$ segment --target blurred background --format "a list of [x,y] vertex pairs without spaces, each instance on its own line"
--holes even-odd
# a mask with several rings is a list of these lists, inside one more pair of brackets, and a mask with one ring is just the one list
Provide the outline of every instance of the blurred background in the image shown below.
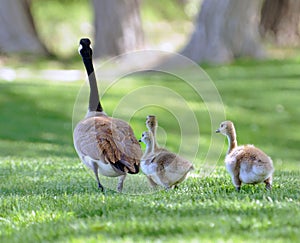
[[255,0],[250,2],[246,1],[232,0],[220,2],[216,0],[205,1],[201,0],[167,0],[163,1],[137,0],[120,1],[116,0],[96,0],[92,1],[76,0],[1,0],[0,21],[1,25],[0,36],[1,65],[14,64],[10,58],[14,56],[17,62],[20,55],[28,61],[36,60],[35,56],[56,59],[66,59],[74,57],[78,42],[81,37],[85,36],[93,38],[95,57],[100,58],[105,58],[118,55],[130,51],[144,49],[156,49],[180,52],[197,62],[223,63],[242,57],[248,57],[259,59],[266,57],[281,58],[297,54],[299,43],[299,17],[300,5],[299,1],[289,0]]

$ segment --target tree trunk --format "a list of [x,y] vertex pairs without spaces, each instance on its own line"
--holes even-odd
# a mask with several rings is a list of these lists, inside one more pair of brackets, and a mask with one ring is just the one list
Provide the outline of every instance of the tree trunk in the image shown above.
[[37,34],[34,24],[30,9],[29,0],[0,0],[0,22],[1,26],[0,33],[0,53],[16,53],[21,52],[35,54],[49,54],[45,47],[41,42]]
[[299,26],[300,20],[300,0],[266,0],[262,8],[261,15],[260,31],[262,36],[266,38],[270,38],[274,40],[278,45],[287,46],[294,46],[299,45],[300,41],[300,30]]
[[140,6],[139,0],[93,0],[95,12],[95,37],[94,50],[96,57],[100,57],[115,56],[129,51],[133,51],[143,47],[143,41],[144,41],[141,21],[139,8]]
[[262,0],[221,0],[204,0],[196,21],[195,28],[189,41],[185,48],[183,49],[182,54],[197,62],[201,62],[222,63],[230,61],[237,57],[247,56],[256,58],[260,58],[264,56],[263,48],[260,41],[259,28],[259,19]]

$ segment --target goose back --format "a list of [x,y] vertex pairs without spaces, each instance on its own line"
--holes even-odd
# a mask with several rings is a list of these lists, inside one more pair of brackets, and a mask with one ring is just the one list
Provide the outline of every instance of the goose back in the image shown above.
[[74,131],[74,144],[77,151],[81,158],[88,156],[93,160],[108,164],[109,163],[117,170],[121,172],[130,173],[134,174],[139,172],[139,163],[142,153],[139,143],[138,143],[130,126],[125,122],[121,120],[109,117],[105,115],[100,115],[102,116],[89,117],[79,122]]

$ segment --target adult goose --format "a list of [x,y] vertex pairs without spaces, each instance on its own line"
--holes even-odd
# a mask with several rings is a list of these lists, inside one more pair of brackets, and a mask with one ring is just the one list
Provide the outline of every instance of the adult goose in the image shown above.
[[134,174],[138,173],[140,160],[142,153],[140,145],[134,135],[132,128],[124,121],[110,117],[104,112],[100,102],[96,79],[92,59],[92,50],[90,46],[91,43],[89,39],[81,39],[80,41],[79,52],[82,58],[88,77],[90,88],[89,106],[88,111],[84,119],[77,124],[74,130],[73,137],[74,145],[79,157],[84,164],[94,172],[100,190],[104,192],[104,188],[100,182],[98,172],[102,175],[110,177],[119,177],[117,191],[121,192],[123,188],[123,184],[127,173]]

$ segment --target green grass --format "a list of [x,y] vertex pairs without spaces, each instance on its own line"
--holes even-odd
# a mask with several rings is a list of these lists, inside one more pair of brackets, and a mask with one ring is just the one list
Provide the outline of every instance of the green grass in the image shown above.
[[[211,134],[212,129],[207,109],[200,98],[183,82],[171,76],[161,74],[145,75],[131,75],[109,88],[103,97],[103,104],[108,114],[112,114],[117,106],[122,106],[116,115],[125,118],[127,112],[131,112],[130,107],[123,108],[121,99],[128,96],[128,92],[149,84],[169,88],[180,93],[196,116],[201,134],[199,150],[194,161],[197,169],[177,190],[151,192],[148,187],[142,174],[129,176],[125,181],[124,194],[119,194],[113,191],[117,179],[100,178],[108,189],[105,195],[100,193],[92,176],[79,161],[72,144],[72,121],[73,107],[82,82],[66,83],[18,80],[12,82],[0,81],[0,112],[0,242],[159,242],[297,242],[300,237],[300,189],[299,154],[300,136],[299,131],[300,110],[298,105],[300,85],[299,59],[293,59],[284,61],[267,61],[259,62],[241,61],[225,66],[205,68],[217,87],[223,100],[227,118],[235,122],[240,143],[252,143],[261,148],[271,156],[275,165],[274,184],[272,192],[265,191],[263,184],[252,186],[244,185],[240,193],[235,192],[229,176],[224,168],[223,163],[226,148],[222,148],[225,138],[220,135]],[[136,112],[130,121],[137,137],[145,128],[145,115],[149,112],[154,113],[158,116],[161,129],[160,142],[166,140],[167,147],[176,152],[179,146],[180,128],[175,116],[165,109],[155,106],[149,106]],[[215,168],[207,177],[201,176],[201,167],[205,159],[205,154],[211,141],[221,146],[222,155]],[[170,97],[170,107],[175,106],[180,108],[182,104]],[[182,134],[191,140],[195,139],[193,134]],[[75,109],[75,118],[83,115]],[[102,82],[101,88],[108,85]]]

